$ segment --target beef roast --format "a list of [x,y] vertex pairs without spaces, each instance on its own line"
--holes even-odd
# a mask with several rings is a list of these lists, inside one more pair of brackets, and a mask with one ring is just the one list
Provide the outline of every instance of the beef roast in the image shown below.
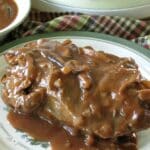
[[4,102],[14,108],[15,111],[22,113],[36,113],[47,120],[51,115],[64,124],[77,128],[88,134],[95,134],[102,138],[113,138],[150,127],[150,82],[143,79],[134,60],[130,58],[120,58],[116,56],[99,51],[95,51],[91,46],[83,47],[78,47],[69,40],[64,41],[62,43],[45,39],[40,39],[40,40],[26,44],[23,47],[8,51],[5,55],[6,60],[9,65],[5,74],[2,79],[4,86],[2,93]]

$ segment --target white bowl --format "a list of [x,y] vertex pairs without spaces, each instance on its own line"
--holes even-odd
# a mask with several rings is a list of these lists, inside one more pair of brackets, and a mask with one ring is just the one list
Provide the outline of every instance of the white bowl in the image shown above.
[[9,25],[3,29],[1,30],[0,31],[0,41],[2,41],[6,35],[14,29],[21,24],[28,14],[30,10],[31,4],[31,0],[14,0],[16,3],[18,8],[18,12],[17,16],[13,22]]
[[125,1],[119,0],[69,0],[32,0],[32,7],[38,9],[42,11],[55,12],[78,12],[86,14],[99,15],[120,16],[128,17],[143,18],[150,17],[150,0],[123,0]]

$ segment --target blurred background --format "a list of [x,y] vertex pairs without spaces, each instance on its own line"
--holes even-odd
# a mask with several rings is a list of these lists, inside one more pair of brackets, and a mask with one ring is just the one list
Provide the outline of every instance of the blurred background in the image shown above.
[[97,15],[102,15],[119,16],[123,16],[141,18],[145,18],[150,16],[150,0],[107,0],[32,0],[32,7],[42,11],[53,12],[72,12],[88,14]]

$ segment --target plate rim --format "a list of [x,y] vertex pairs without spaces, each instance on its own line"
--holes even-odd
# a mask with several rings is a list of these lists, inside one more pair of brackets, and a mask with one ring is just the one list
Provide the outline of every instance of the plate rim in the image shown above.
[[92,32],[80,31],[61,31],[59,32],[53,32],[38,34],[33,35],[29,36],[14,40],[14,41],[8,43],[1,46],[0,47],[0,53],[5,52],[5,50],[9,49],[20,44],[34,40],[36,40],[42,38],[50,38],[54,37],[69,36],[75,36],[91,38],[101,39],[106,41],[110,41],[111,42],[120,44],[133,49],[144,55],[149,58],[150,58],[150,50],[147,49],[138,44],[128,40],[118,37],[110,35],[99,33]]

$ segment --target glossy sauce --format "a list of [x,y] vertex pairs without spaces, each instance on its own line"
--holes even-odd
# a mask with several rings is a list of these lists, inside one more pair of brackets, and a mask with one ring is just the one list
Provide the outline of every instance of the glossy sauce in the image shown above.
[[16,3],[12,0],[0,0],[0,30],[6,27],[10,24],[11,24],[14,19],[16,18],[18,11],[18,9]]
[[[149,109],[150,82],[148,81],[143,82],[143,80],[136,64],[131,58],[120,58],[116,56],[102,52],[97,52],[93,49],[89,47],[79,47],[67,40],[62,43],[55,41],[51,41],[47,39],[39,39],[38,41],[32,42],[25,45],[21,48],[15,50],[11,50],[4,56],[10,66],[1,80],[4,86],[2,93],[2,98],[5,103],[13,108],[14,112],[19,112],[16,114],[10,111],[8,118],[13,127],[26,132],[37,140],[49,141],[52,150],[127,150],[125,149],[136,150],[136,136],[132,133],[150,127],[150,113]],[[18,114],[27,114],[22,116]],[[33,116],[35,113],[37,117]],[[43,118],[44,120],[38,119]]]
[[12,112],[9,112],[8,116],[8,120],[14,128],[21,130],[27,133],[34,138],[40,141],[48,141],[50,144],[52,150],[107,150],[125,150],[129,149],[132,150],[136,150],[136,136],[134,135],[121,137],[120,139],[114,140],[110,140],[96,139],[94,144],[93,144],[90,146],[86,145],[86,141],[84,137],[80,135],[75,135],[73,136],[68,133],[65,129],[58,124],[56,123],[49,123],[37,117],[29,115],[20,115],[16,113]]
[[[10,50],[5,56],[6,60],[10,65],[2,79],[4,86],[2,93],[2,96],[5,103],[13,107],[15,111],[25,114],[31,113],[38,110],[38,108],[43,108],[48,113],[54,116],[59,121],[67,125],[70,125],[81,130],[87,134],[91,134],[92,133],[104,139],[109,138],[113,138],[124,135],[146,128],[150,127],[150,112],[145,109],[140,103],[147,100],[144,98],[150,93],[150,89],[142,85],[141,81],[142,79],[136,64],[131,58],[120,58],[116,56],[99,51],[99,53],[88,47],[81,48],[76,46],[70,41],[65,41],[62,43],[56,41],[52,41],[44,39],[40,39],[37,41],[29,43],[23,47],[15,50]],[[47,119],[47,114],[42,117]]]

